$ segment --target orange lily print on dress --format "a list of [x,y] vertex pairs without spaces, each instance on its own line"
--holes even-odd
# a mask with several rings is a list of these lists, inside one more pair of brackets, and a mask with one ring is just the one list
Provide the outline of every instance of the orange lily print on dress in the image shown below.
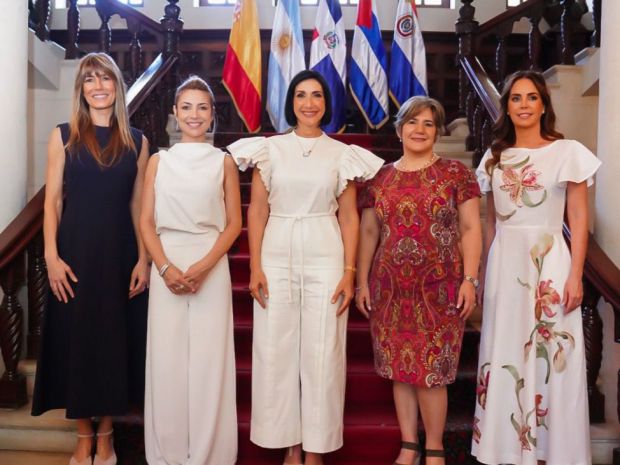
[[[524,206],[532,208],[540,205],[547,199],[547,193],[543,185],[539,184],[538,179],[541,173],[533,168],[533,164],[529,163],[529,156],[523,160],[514,164],[502,163],[498,165],[502,172],[502,184],[499,188],[503,191],[509,193],[510,199],[518,209]],[[507,214],[503,214],[496,212],[497,218],[501,221],[506,221],[515,214],[517,210],[515,209]],[[534,201],[529,192],[539,191],[543,190],[542,196],[538,201]]]

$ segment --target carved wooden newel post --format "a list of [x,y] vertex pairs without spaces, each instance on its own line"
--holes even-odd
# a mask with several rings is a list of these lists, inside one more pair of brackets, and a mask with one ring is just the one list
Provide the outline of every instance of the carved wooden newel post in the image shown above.
[[24,253],[19,253],[0,274],[0,286],[4,295],[0,308],[0,346],[6,370],[4,374],[0,379],[0,408],[17,408],[27,403],[26,379],[18,370],[18,363],[21,355],[23,344],[23,309],[18,300],[17,293],[24,283]]
[[586,352],[587,386],[589,409],[590,423],[604,423],[605,419],[604,406],[605,398],[596,385],[598,378],[601,366],[603,350],[603,323],[598,312],[597,305],[600,299],[601,295],[588,280],[584,280],[584,296],[581,307],[584,336],[584,340]]
[[67,24],[68,42],[66,46],[65,59],[77,59],[79,54],[78,45],[80,22],[80,15],[76,0],[69,0],[69,6],[67,14]]
[[467,109],[468,89],[467,78],[464,71],[458,64],[458,60],[463,57],[469,57],[473,56],[475,52],[474,47],[474,36],[479,24],[474,18],[475,8],[471,5],[474,0],[461,0],[463,5],[459,10],[459,18],[456,22],[455,27],[459,45],[456,66],[459,66],[459,113],[463,116],[467,114]]
[[44,256],[43,234],[40,231],[35,237],[28,247],[28,281],[27,285],[28,293],[28,325],[27,348],[27,357],[31,359],[37,358],[39,350],[43,319],[49,287],[49,284]]
[[[179,0],[168,0],[168,4],[165,8],[165,13],[160,22],[165,31],[163,49],[162,53],[165,60],[173,56],[180,56],[179,43],[179,38],[183,28],[183,21],[179,18],[181,9],[177,4]],[[168,115],[171,111],[173,104],[175,90],[179,82],[178,69],[178,64],[175,64],[173,69],[167,74],[164,81],[163,104],[161,111],[162,122],[164,129],[163,134],[167,134],[165,131],[165,126],[167,121]]]

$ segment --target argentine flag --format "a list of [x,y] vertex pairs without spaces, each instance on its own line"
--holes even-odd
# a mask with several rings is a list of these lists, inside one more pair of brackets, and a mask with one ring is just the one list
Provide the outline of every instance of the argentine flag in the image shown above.
[[344,25],[340,4],[338,0],[319,0],[316,19],[316,25],[313,33],[310,58],[310,68],[321,73],[326,80],[330,88],[332,99],[332,121],[322,128],[329,133],[340,132],[344,129],[345,103],[346,96],[345,92],[346,72],[346,41]]
[[350,67],[350,87],[353,97],[370,127],[374,129],[380,128],[389,118],[389,112],[387,73],[387,59],[378,22],[375,6],[373,0],[359,0],[356,26],[354,32],[352,51],[352,59]]
[[425,48],[414,2],[410,0],[399,0],[396,17],[392,49],[389,82],[390,95],[398,108],[410,97],[416,95],[427,95],[428,92],[426,74]]
[[300,19],[299,0],[279,0],[276,7],[271,40],[268,74],[267,109],[270,119],[277,132],[285,132],[289,127],[285,117],[284,108],[287,90],[290,82],[295,75],[306,68],[304,56],[304,51],[302,31]]

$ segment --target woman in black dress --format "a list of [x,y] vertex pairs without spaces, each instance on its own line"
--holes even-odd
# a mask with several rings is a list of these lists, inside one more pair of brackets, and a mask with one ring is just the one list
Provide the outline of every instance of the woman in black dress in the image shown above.
[[94,459],[95,465],[111,465],[117,463],[112,444],[112,416],[125,414],[131,400],[131,375],[136,351],[143,353],[145,348],[131,346],[143,340],[143,334],[134,334],[135,309],[130,307],[130,300],[145,290],[148,277],[147,256],[135,233],[139,213],[140,195],[148,152],[147,142],[139,131],[129,127],[124,85],[120,71],[112,59],[104,53],[91,53],[81,60],[75,81],[72,122],[60,125],[52,131],[48,145],[48,160],[44,214],[45,256],[50,286],[33,400],[32,415],[39,415],[50,409],[65,408],[67,418],[77,420],[78,441],[70,465],[92,464],[91,452],[95,438],[91,418],[100,417],[96,438],[97,452]]

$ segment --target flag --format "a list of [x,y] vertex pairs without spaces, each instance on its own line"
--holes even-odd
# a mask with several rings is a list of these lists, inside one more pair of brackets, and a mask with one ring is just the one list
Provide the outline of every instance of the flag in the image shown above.
[[261,124],[261,51],[257,11],[254,0],[237,0],[233,13],[233,22],[228,43],[223,71],[223,84],[231,97],[239,115],[250,133],[259,132]]
[[390,95],[398,108],[410,97],[416,95],[427,95],[426,64],[424,44],[415,6],[413,0],[399,0],[396,17],[392,49],[389,82]]
[[312,39],[310,59],[310,68],[320,73],[328,83],[331,93],[332,119],[323,129],[327,132],[341,132],[344,128],[344,120],[346,96],[345,92],[346,72],[346,40],[341,8],[338,0],[319,0],[315,27]]
[[279,0],[276,7],[271,39],[271,50],[269,59],[267,101],[267,109],[272,123],[277,132],[285,132],[289,126],[286,121],[284,109],[287,90],[290,82],[295,75],[306,68],[304,54],[304,49],[299,6],[299,0]]
[[354,32],[350,70],[350,87],[353,97],[370,127],[376,129],[382,126],[389,118],[389,110],[387,76],[387,59],[378,22],[375,6],[373,0],[359,0],[356,26]]

